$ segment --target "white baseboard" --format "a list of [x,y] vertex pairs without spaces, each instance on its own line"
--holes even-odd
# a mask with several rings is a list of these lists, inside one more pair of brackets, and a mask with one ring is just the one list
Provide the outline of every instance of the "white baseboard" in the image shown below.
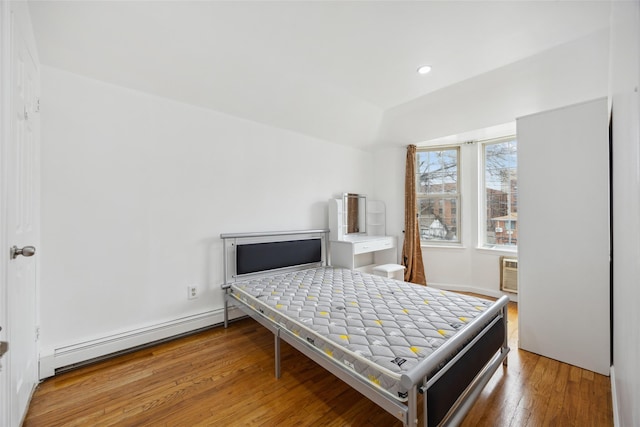
[[[184,317],[146,327],[106,336],[96,339],[54,349],[50,354],[39,355],[39,380],[55,375],[56,369],[70,366],[108,355],[194,331],[200,329],[223,323],[224,319],[224,309],[221,308],[198,314]],[[230,307],[229,312],[229,318],[234,319],[245,315],[238,309]]]
[[617,396],[616,388],[615,371],[614,366],[611,366],[610,371],[610,376],[612,396],[612,401],[613,417],[614,427],[620,427],[620,421],[618,409]]
[[433,287],[438,289],[454,291],[463,292],[469,292],[487,296],[495,298],[499,298],[504,295],[507,295],[511,301],[518,302],[518,295],[514,293],[508,292],[504,292],[496,290],[491,290],[484,288],[480,288],[471,286],[463,285],[458,285],[439,283],[434,283],[428,282],[428,286]]

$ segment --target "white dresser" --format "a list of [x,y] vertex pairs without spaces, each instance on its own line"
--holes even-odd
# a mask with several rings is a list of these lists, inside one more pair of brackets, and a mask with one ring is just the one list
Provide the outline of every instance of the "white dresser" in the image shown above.
[[355,222],[364,233],[348,233],[346,205],[345,199],[330,199],[328,207],[330,234],[329,250],[330,256],[330,262],[332,266],[359,270],[369,273],[373,273],[373,267],[385,264],[397,264],[397,237],[385,235],[385,206],[382,201],[368,200],[363,195],[354,195],[361,199],[357,211],[359,217]]
[[330,261],[333,266],[359,270],[371,273],[374,266],[382,264],[393,264],[397,263],[397,238],[394,236],[378,236],[356,235],[354,236],[347,236],[342,240],[330,242]]

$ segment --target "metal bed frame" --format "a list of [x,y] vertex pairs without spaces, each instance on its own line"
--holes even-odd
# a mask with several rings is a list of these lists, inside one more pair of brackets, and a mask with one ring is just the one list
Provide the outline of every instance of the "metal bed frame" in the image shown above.
[[[427,396],[431,387],[441,378],[481,340],[497,323],[502,322],[504,326],[504,339],[501,346],[469,383],[439,424],[455,426],[461,423],[483,389],[500,365],[507,366],[507,356],[509,352],[507,328],[507,311],[508,297],[502,296],[470,324],[454,336],[411,370],[401,376],[401,384],[408,389],[407,402],[401,402],[386,395],[370,383],[357,376],[341,364],[263,315],[235,299],[232,300],[241,311],[258,322],[274,334],[275,364],[275,375],[277,379],[281,376],[280,345],[282,339],[401,421],[405,427],[418,426],[418,393],[424,394],[423,403],[423,426],[428,426]],[[328,254],[328,229],[314,229],[310,230],[246,233],[226,233],[220,235],[224,248],[224,271],[225,281],[222,287],[225,291],[224,308],[224,327],[228,328],[229,318],[230,288],[233,282],[271,275],[277,272],[292,271],[325,265],[329,265]],[[234,253],[239,242],[250,243],[280,241],[295,235],[297,241],[307,238],[321,238],[323,252],[322,261],[314,265],[292,266],[264,272],[236,275]],[[441,364],[445,365],[429,379],[428,374],[435,371]]]

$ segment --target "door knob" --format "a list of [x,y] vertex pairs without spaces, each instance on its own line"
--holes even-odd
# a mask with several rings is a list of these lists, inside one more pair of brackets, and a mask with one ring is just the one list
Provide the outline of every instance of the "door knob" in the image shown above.
[[22,248],[18,248],[18,247],[14,245],[14,246],[10,248],[10,258],[13,259],[17,258],[17,256],[21,255],[25,257],[30,257],[34,255],[36,251],[35,247],[31,246],[26,246]]

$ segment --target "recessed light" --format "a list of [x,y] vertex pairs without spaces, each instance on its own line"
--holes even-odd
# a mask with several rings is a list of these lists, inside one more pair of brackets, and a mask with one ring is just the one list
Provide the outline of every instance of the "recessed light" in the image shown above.
[[427,74],[431,71],[431,66],[425,65],[421,65],[423,66],[418,67],[417,72],[422,75]]

